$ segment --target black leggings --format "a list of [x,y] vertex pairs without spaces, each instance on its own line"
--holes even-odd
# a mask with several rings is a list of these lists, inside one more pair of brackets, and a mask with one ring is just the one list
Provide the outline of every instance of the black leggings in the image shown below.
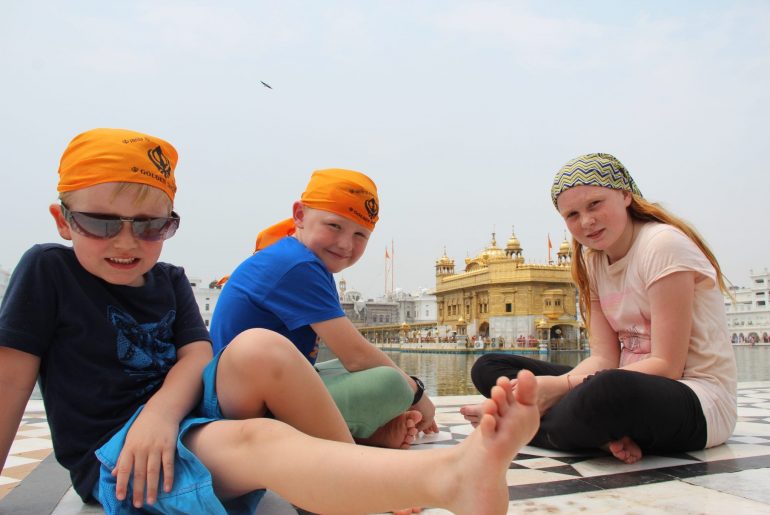
[[[626,436],[630,438],[645,452],[680,452],[704,449],[707,437],[706,423],[699,400],[690,388],[678,381],[633,371],[610,369],[591,375],[581,384],[576,386],[542,416],[540,427],[530,444],[540,447],[565,450],[596,448]],[[571,370],[571,367],[511,354],[492,353],[483,355],[473,364],[471,375],[474,385],[487,398],[498,377],[503,376],[514,378],[521,369],[529,370],[535,375],[561,375]]]

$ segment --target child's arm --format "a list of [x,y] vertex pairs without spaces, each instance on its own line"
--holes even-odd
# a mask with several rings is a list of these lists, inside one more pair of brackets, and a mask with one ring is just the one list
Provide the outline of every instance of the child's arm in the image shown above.
[[146,486],[147,503],[152,504],[156,501],[161,469],[163,473],[163,490],[169,492],[173,484],[174,474],[173,465],[175,454],[179,423],[193,408],[200,399],[202,387],[201,372],[212,357],[211,344],[206,341],[198,341],[186,345],[178,349],[178,358],[176,364],[169,371],[162,386],[149,400],[127,434],[126,440],[113,473],[117,476],[116,489],[116,497],[122,501],[126,495],[126,487],[133,471],[133,505],[139,509],[143,504]]
[[[345,369],[351,372],[370,369],[379,366],[390,366],[400,371],[412,388],[416,390],[417,386],[412,379],[395,364],[385,353],[365,339],[348,318],[344,317],[339,317],[331,320],[310,324],[313,329],[339,359]],[[435,407],[427,395],[423,395],[420,401],[414,407],[424,416],[417,426],[419,431],[437,432],[438,428],[434,420],[435,414]]]
[[[695,272],[675,272],[656,281],[648,289],[651,323],[651,352],[648,358],[623,366],[624,369],[675,379],[681,379],[687,358],[692,321],[695,284]],[[588,376],[604,369],[619,368],[620,352],[617,333],[612,329],[602,311],[600,303],[596,301],[592,304],[590,337],[591,343],[591,356],[585,359],[566,375],[552,377],[538,377],[539,391],[539,408],[544,412],[570,390],[582,382]]]
[[31,354],[7,347],[0,347],[0,397],[2,404],[0,411],[0,471],[4,467],[7,456],[16,434],[28,400],[34,387],[38,374],[41,359]]
[[664,276],[650,285],[647,291],[650,304],[650,330],[651,350],[649,358],[627,365],[622,368],[674,379],[681,379],[685,368],[689,347],[693,316],[696,272],[681,271]]

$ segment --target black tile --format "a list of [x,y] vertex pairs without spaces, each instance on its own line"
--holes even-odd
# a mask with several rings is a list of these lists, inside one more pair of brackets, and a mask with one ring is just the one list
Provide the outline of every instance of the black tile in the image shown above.
[[564,466],[559,466],[540,468],[536,469],[539,470],[546,471],[550,473],[556,473],[571,476],[582,477],[582,475],[570,465],[562,465]]
[[607,489],[620,488],[671,481],[672,478],[656,469],[645,470],[598,476],[586,477],[582,479],[587,483],[593,485],[601,489]]
[[508,487],[510,500],[518,500],[559,495],[564,495],[601,490],[597,486],[587,483],[583,480],[579,479],[571,480],[547,482],[524,485],[516,485]]

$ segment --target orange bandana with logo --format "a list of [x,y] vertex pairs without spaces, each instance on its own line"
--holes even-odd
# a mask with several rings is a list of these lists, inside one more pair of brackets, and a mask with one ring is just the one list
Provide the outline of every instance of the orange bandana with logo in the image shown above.
[[72,191],[107,182],[127,182],[145,184],[160,189],[166,193],[172,202],[177,188],[173,174],[178,158],[177,152],[171,144],[159,138],[129,130],[119,129],[100,128],[85,132],[75,137],[66,148],[60,161],[58,192]]
[[[378,220],[379,204],[376,185],[368,176],[356,171],[340,169],[325,169],[314,172],[300,200],[303,205],[312,208],[334,213],[349,219],[371,231]],[[293,219],[287,219],[272,226],[260,232],[257,238],[255,252],[259,251],[286,236],[294,234],[295,228]]]

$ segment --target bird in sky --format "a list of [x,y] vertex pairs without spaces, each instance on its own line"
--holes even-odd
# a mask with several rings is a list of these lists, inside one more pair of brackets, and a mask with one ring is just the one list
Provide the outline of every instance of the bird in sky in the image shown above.
[[270,89],[273,89],[270,85],[263,81],[260,81],[262,85]]

